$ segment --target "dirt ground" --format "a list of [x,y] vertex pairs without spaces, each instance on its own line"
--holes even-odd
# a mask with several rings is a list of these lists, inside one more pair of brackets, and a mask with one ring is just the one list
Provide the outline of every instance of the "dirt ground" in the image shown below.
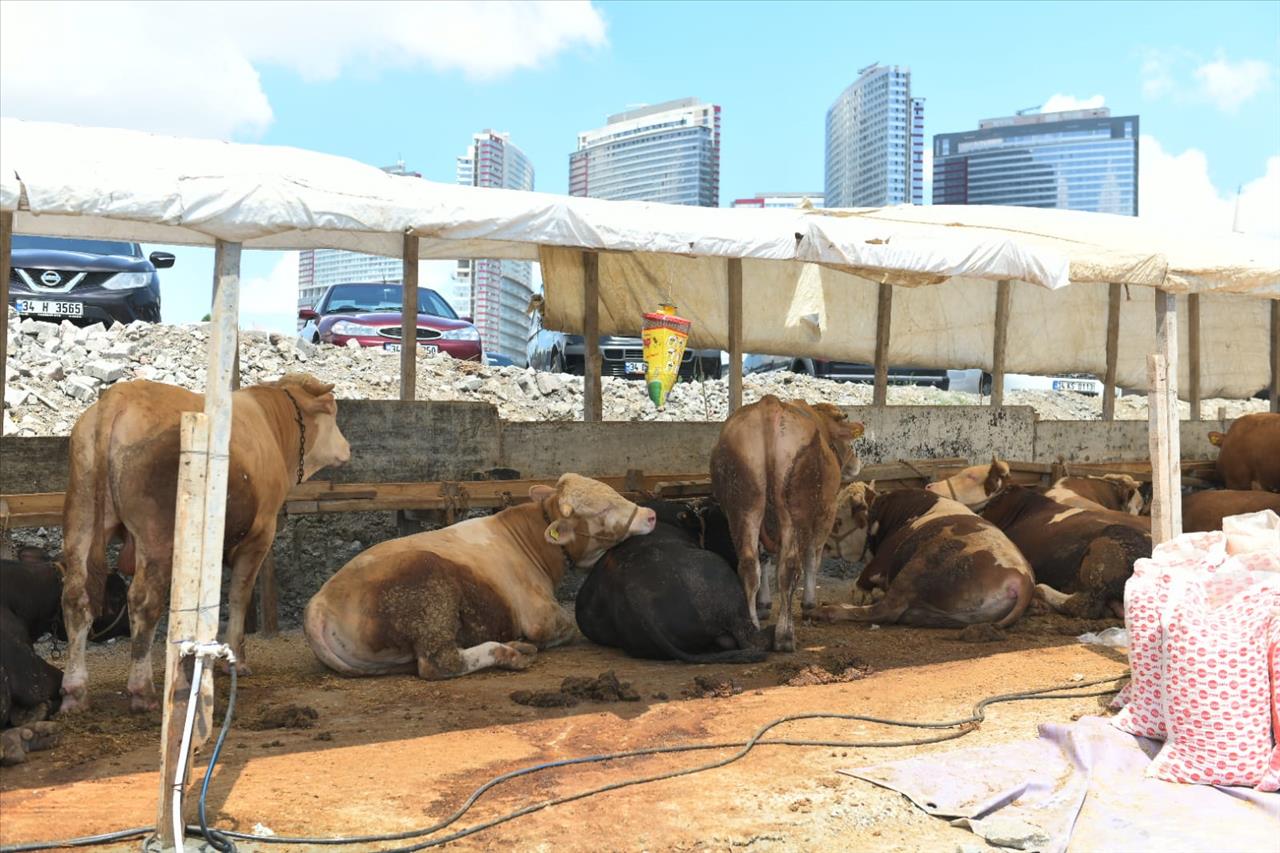
[[[782,714],[827,711],[919,720],[963,718],[982,697],[1122,674],[1127,661],[1115,650],[1079,645],[1074,636],[1113,623],[1031,615],[994,642],[965,642],[957,631],[800,623],[797,652],[750,666],[694,665],[639,660],[583,642],[544,653],[525,673],[485,672],[446,682],[425,682],[409,676],[345,680],[319,666],[298,631],[248,642],[254,674],[240,681],[236,719],[211,787],[209,807],[218,825],[249,832],[262,823],[277,834],[327,836],[401,831],[430,824],[454,811],[470,792],[492,776],[532,763],[647,746],[746,739],[762,724]],[[449,845],[455,849],[540,851],[663,850],[955,850],[959,844],[984,845],[977,837],[918,811],[903,797],[836,771],[913,755],[1034,737],[1037,723],[1105,712],[1098,698],[1011,703],[993,707],[981,728],[956,742],[920,747],[838,749],[763,745],[726,768],[612,792],[532,814]],[[0,772],[0,843],[71,837],[154,823],[156,816],[159,714],[130,715],[124,693],[128,646],[118,643],[90,648],[92,710],[68,723],[61,746]],[[465,827],[533,802],[636,776],[691,766],[728,754],[724,751],[648,757],[551,771],[518,779],[486,795],[454,828]],[[909,739],[919,732],[850,721],[803,721],[777,729],[778,737],[864,741]],[[577,704],[543,707],[513,702],[512,692],[555,694],[570,675],[584,680],[566,686]],[[822,598],[844,601],[848,582],[824,578]],[[240,849],[282,851],[306,848],[242,843]],[[585,682],[611,670],[619,681]],[[200,777],[211,743],[196,764]]]

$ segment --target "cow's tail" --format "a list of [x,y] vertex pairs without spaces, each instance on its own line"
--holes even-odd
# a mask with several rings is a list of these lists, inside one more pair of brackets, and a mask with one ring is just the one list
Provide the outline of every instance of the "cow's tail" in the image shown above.
[[110,409],[104,407],[104,411],[97,416],[95,426],[93,459],[91,466],[93,481],[93,502],[92,521],[93,525],[87,562],[86,591],[89,597],[92,616],[96,619],[102,615],[106,582],[109,571],[107,560],[107,550],[110,534],[105,528],[106,502],[109,498],[108,489],[108,479],[110,475],[110,439],[114,423],[106,419]]
[[701,653],[687,653],[663,642],[664,647],[673,658],[682,662],[707,664],[758,663],[766,660],[767,654],[764,650],[754,649],[740,649]]

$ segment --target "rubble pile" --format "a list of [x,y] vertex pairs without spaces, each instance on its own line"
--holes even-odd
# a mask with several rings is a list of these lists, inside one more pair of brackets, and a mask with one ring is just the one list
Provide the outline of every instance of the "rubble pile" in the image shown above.
[[[122,380],[147,379],[204,391],[208,325],[156,325],[139,322],[107,328],[100,324],[84,327],[18,318],[11,310],[3,434],[24,436],[67,435],[81,413],[109,386]],[[418,360],[417,399],[488,402],[497,407],[502,418],[513,421],[561,421],[582,419],[582,377],[537,372],[520,367],[491,367],[424,353]],[[375,349],[316,346],[286,333],[242,332],[240,351],[241,383],[247,385],[275,379],[290,371],[304,371],[334,385],[338,399],[398,399],[399,355]],[[678,383],[660,412],[647,399],[643,383],[606,377],[603,381],[604,418],[608,420],[721,421],[728,411],[728,379]],[[786,373],[769,373],[744,377],[744,401],[751,402],[766,394],[844,405],[865,405],[871,402],[871,387]],[[1012,392],[1006,395],[1008,404],[1033,406],[1042,419],[1095,419],[1100,417],[1100,399],[1073,393]],[[910,386],[889,388],[889,403],[896,405],[978,405],[985,401],[979,395]],[[1223,405],[1229,417],[1265,408],[1266,400],[1204,402],[1204,414],[1212,419]],[[1117,418],[1146,418],[1146,397],[1132,396],[1117,400]]]

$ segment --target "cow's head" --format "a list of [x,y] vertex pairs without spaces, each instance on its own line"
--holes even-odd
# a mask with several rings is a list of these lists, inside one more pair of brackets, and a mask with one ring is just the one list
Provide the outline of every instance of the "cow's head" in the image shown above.
[[552,498],[559,518],[552,519],[544,534],[547,542],[560,546],[578,567],[587,568],[595,564],[608,549],[632,536],[645,535],[653,531],[657,520],[654,510],[640,507],[604,483],[574,474],[563,474],[555,487],[535,486],[530,489],[530,498],[540,502]]
[[969,467],[948,478],[926,485],[926,490],[957,501],[972,509],[985,505],[989,498],[1011,483],[1010,469],[1007,463],[993,456],[991,463]]
[[877,496],[873,483],[851,483],[841,490],[836,499],[835,517],[831,531],[823,547],[824,557],[837,557],[849,562],[859,562],[864,555],[868,534],[870,510]]
[[1225,434],[1217,431],[1210,431],[1208,435],[1209,440],[1212,445],[1217,447],[1221,447]]
[[307,479],[322,468],[344,465],[350,460],[350,446],[338,427],[336,421],[337,406],[332,384],[322,382],[307,373],[289,373],[273,384],[290,393],[304,420],[306,429],[306,446],[303,462],[303,479]]
[[864,425],[859,422],[849,421],[846,413],[839,407],[826,403],[807,404],[800,400],[795,400],[791,403],[805,406],[817,416],[819,426],[829,445],[841,463],[841,482],[848,482],[858,475],[861,469],[861,463],[852,442],[864,434]]
[[1141,484],[1132,476],[1125,474],[1107,474],[1102,477],[1104,481],[1108,482],[1116,494],[1120,505],[1123,511],[1136,516],[1141,514],[1144,507],[1144,501]]

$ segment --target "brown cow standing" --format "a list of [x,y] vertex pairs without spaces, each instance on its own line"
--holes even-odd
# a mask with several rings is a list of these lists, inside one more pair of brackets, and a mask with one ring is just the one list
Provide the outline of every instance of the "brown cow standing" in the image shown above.
[[1254,413],[1236,419],[1225,434],[1218,432],[1209,432],[1210,442],[1221,448],[1216,466],[1228,490],[1256,490],[1280,492],[1280,413]]
[[1222,529],[1223,518],[1229,516],[1257,512],[1270,509],[1280,515],[1280,494],[1262,491],[1226,490],[1207,490],[1185,496],[1182,502],[1183,532],[1217,531]]
[[712,454],[710,467],[713,493],[729,519],[731,534],[739,556],[738,571],[754,624],[760,627],[755,605],[761,587],[760,548],[777,554],[780,605],[774,637],[774,650],[793,651],[795,644],[791,605],[797,575],[803,572],[805,583],[803,605],[813,607],[816,603],[816,576],[823,547],[830,532],[842,475],[852,478],[860,468],[852,442],[862,431],[861,424],[847,422],[847,416],[837,407],[822,403],[810,405],[802,401],[783,402],[771,394],[738,410],[725,421]]
[[[69,482],[64,511],[65,573],[62,602],[69,643],[69,661],[62,685],[62,713],[87,706],[86,640],[93,616],[100,609],[106,573],[106,546],[115,535],[132,542],[137,570],[127,595],[133,648],[128,687],[134,711],[156,707],[151,658],[155,627],[169,600],[179,454],[181,413],[203,411],[204,396],[173,386],[141,380],[113,385],[78,419],[70,438]],[[233,414],[225,521],[224,559],[232,568],[226,641],[234,650],[244,674],[244,617],[258,570],[275,537],[277,516],[290,489],[324,467],[347,462],[351,450],[337,427],[333,387],[304,374],[290,374],[278,381],[239,390],[232,395]]]
[[1032,599],[1035,584],[1029,563],[1012,542],[994,525],[957,502],[918,488],[879,494],[868,484],[856,483],[844,488],[837,503],[837,519],[827,546],[845,560],[857,560],[864,549],[873,555],[856,581],[854,605],[828,605],[815,610],[814,617],[831,621],[863,621],[933,627],[957,627],[988,622],[1004,628],[1019,619]]

